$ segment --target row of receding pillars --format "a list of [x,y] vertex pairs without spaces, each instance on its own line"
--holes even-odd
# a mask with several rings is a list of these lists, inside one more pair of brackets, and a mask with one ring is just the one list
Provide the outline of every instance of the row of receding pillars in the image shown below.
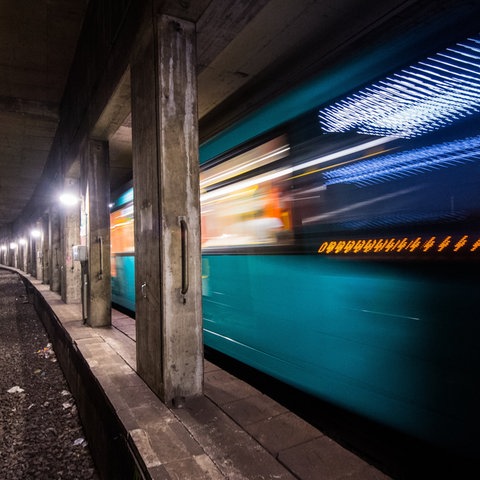
[[[197,93],[196,89],[195,28],[193,23],[163,15],[154,17],[134,54],[130,65],[131,91],[135,240],[136,335],[137,372],[161,399],[171,406],[182,404],[184,400],[202,393],[203,379],[202,315],[201,310],[201,276]],[[40,236],[26,244],[0,251],[0,261],[27,271],[60,293],[66,303],[85,301],[84,309],[85,320],[92,328],[111,324],[110,236],[109,229],[109,176],[108,141],[89,140],[82,154],[80,179],[66,178],[64,184],[80,194],[81,202],[68,208],[53,205],[36,226],[40,231]],[[84,244],[88,253],[88,261],[75,261],[73,246]]]
[[39,278],[49,284],[50,273],[48,270],[48,262],[44,262],[44,252],[42,248],[43,242],[43,231],[35,227],[23,235],[20,235],[13,240],[9,238],[3,240],[0,246],[0,264],[11,266]]
[[80,301],[81,291],[78,287],[81,281],[77,277],[79,266],[75,265],[71,256],[72,246],[65,240],[69,237],[74,238],[76,243],[80,243],[80,231],[77,227],[81,222],[71,219],[80,218],[80,197],[78,192],[75,197],[75,203],[63,205],[61,195],[57,204],[52,205],[39,221],[31,228],[27,228],[18,235],[9,235],[0,242],[0,263],[16,268],[30,274],[45,284],[49,284],[52,291],[59,292],[66,303],[75,303]]

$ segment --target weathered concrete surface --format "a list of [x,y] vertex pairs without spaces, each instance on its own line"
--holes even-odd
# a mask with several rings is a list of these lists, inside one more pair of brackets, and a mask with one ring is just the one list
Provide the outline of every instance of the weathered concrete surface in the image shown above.
[[111,277],[110,254],[110,213],[109,209],[110,197],[109,166],[109,157],[108,142],[104,142],[91,140],[89,144],[86,173],[86,181],[88,196],[87,226],[88,262],[88,287],[86,297],[87,323],[93,327],[101,327],[111,325]]
[[196,77],[195,72],[195,24],[162,14],[156,21],[155,28],[145,32],[145,44],[133,60],[131,69],[132,91],[132,123],[135,219],[135,276],[138,373],[166,404],[179,405],[187,399],[202,394],[203,369],[202,328],[199,178]]

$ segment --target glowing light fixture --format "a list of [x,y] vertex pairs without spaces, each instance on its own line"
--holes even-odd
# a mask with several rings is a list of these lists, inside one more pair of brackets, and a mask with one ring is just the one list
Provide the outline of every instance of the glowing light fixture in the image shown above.
[[478,35],[409,67],[337,102],[319,111],[320,124],[325,132],[343,132],[354,131],[362,134],[411,138],[442,128],[459,119],[480,112],[480,35]]
[[7,246],[5,245],[1,245],[0,248],[0,250],[5,251],[7,250]]
[[19,245],[25,246],[26,244],[27,246],[27,240],[23,238],[18,241]]
[[455,141],[445,143],[382,156],[324,172],[324,177],[326,185],[342,183],[353,183],[360,187],[418,174],[480,160],[480,135]]
[[68,206],[72,206],[77,204],[80,200],[78,196],[71,193],[66,192],[62,194],[61,194],[59,198],[61,203],[64,205]]
[[10,245],[10,249],[12,249],[12,250],[17,248],[17,243],[13,242],[11,242]]
[[40,230],[36,229],[33,229],[30,233],[33,238],[40,238],[41,234]]

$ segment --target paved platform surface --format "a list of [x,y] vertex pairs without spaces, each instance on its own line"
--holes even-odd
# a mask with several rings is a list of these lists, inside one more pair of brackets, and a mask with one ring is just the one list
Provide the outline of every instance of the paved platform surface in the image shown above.
[[259,391],[205,360],[204,395],[187,403],[183,408],[169,409],[153,393],[136,373],[135,332],[134,320],[118,311],[113,312],[112,327],[92,328],[83,324],[80,305],[64,304],[58,295],[32,277],[28,279],[48,303],[70,338],[78,355],[83,357],[106,395],[111,406],[128,433],[128,441],[142,460],[145,478],[191,480],[214,479],[245,480],[267,479],[286,480],[384,480],[390,478],[325,435]]

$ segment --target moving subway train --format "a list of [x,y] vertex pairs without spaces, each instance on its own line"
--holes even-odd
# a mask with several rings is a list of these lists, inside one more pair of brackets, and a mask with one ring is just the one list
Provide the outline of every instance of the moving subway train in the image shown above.
[[[476,383],[480,372],[480,304],[478,300],[480,255],[480,36],[468,38],[402,69],[335,98],[319,98],[314,83],[266,108],[201,146],[202,267],[204,342],[210,347],[333,404],[434,445],[475,458],[479,453],[477,440],[479,395]],[[133,192],[130,187],[116,199],[111,216],[113,302],[131,310],[135,309],[133,219]]]

